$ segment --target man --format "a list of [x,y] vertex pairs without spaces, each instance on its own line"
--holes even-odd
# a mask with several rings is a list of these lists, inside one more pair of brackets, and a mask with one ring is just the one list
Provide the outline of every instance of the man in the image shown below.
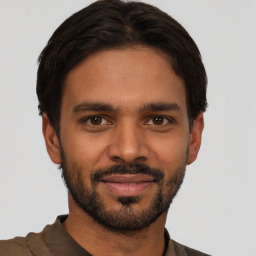
[[201,137],[204,125],[203,113],[206,109],[206,75],[197,46],[182,26],[166,14],[154,7],[140,2],[123,2],[119,0],[105,0],[96,2],[68,18],[54,33],[39,58],[37,89],[39,108],[43,121],[43,132],[47,150],[52,161],[60,166],[63,178],[68,189],[69,216],[59,216],[53,225],[48,225],[40,234],[30,233],[24,238],[16,238],[1,242],[1,255],[125,255],[169,256],[174,255],[207,255],[173,241],[164,227],[169,207],[183,181],[186,165],[195,161],[201,144]]

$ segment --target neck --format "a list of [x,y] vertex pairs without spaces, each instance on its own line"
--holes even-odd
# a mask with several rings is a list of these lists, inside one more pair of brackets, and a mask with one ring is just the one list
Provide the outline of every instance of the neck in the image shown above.
[[131,232],[124,234],[120,234],[110,231],[99,224],[92,218],[86,214],[69,198],[70,213],[63,225],[66,230],[77,243],[92,255],[96,256],[101,255],[110,256],[128,256],[132,255],[135,256],[139,255],[156,256],[162,256],[164,251],[165,244],[164,233],[164,228],[166,220],[167,212],[163,213],[157,220],[148,227],[138,231]]

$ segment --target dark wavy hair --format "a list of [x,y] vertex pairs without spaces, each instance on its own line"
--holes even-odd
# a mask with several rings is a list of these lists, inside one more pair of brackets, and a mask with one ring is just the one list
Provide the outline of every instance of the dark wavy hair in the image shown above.
[[94,3],[74,14],[62,23],[53,34],[38,58],[39,66],[37,76],[37,94],[39,102],[39,109],[40,115],[46,113],[52,126],[59,131],[60,108],[63,85],[68,72],[90,55],[102,49],[120,48],[142,46],[153,47],[159,49],[170,57],[170,64],[177,75],[183,78],[186,88],[186,95],[188,115],[190,126],[199,113],[205,111],[207,106],[206,92],[207,78],[205,70],[200,53],[194,41],[183,27],[175,20],[166,13],[151,5],[140,2],[124,2],[120,0],[101,0]]

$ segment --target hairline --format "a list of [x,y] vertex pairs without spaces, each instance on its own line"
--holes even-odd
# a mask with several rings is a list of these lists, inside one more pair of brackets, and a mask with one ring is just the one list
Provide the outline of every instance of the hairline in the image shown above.
[[178,74],[177,73],[173,67],[172,60],[171,56],[170,56],[160,47],[144,44],[140,43],[130,44],[132,43],[128,43],[126,45],[125,43],[115,46],[109,46],[103,47],[92,52],[86,55],[82,60],[77,63],[72,67],[69,70],[65,75],[63,81],[61,85],[61,92],[59,106],[58,113],[58,117],[56,121],[55,119],[55,124],[51,124],[58,134],[60,131],[60,126],[61,108],[63,96],[64,88],[66,85],[67,78],[71,71],[78,67],[89,58],[101,52],[115,50],[121,50],[132,49],[137,50],[139,47],[151,49],[159,53],[160,54],[162,54],[169,59],[169,61],[170,67],[177,76],[182,79],[185,89],[186,106],[189,129],[191,131],[193,123],[193,122],[196,118],[197,117],[193,118],[192,117],[190,113],[190,107],[188,103],[188,95],[186,82],[184,78]]

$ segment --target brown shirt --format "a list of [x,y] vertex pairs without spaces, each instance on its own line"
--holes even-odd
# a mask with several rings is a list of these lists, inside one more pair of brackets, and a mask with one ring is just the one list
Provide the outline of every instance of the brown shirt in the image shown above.
[[[42,232],[38,233],[30,233],[25,237],[18,237],[8,240],[4,240],[0,241],[0,255],[3,256],[68,256],[72,255],[81,256],[93,256],[85,250],[78,244],[71,237],[62,226],[62,222],[68,217],[63,215],[57,218],[54,224],[48,225],[44,228]],[[164,256],[206,256],[208,255],[187,247],[180,244],[171,239],[170,238],[167,229],[165,235],[167,241]]]

